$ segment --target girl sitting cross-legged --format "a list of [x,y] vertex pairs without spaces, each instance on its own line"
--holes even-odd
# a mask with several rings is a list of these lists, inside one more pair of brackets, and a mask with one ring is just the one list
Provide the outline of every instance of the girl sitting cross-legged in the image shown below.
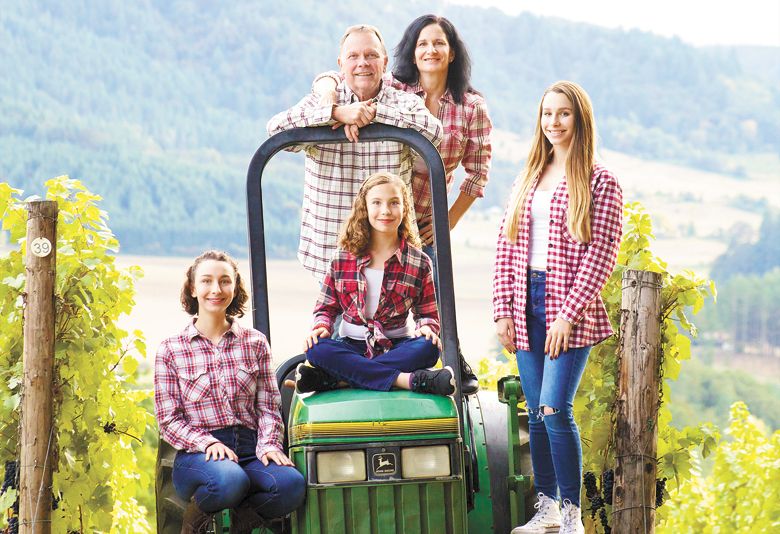
[[[424,393],[449,395],[455,392],[455,382],[451,368],[429,370],[439,359],[439,324],[430,259],[420,251],[420,240],[413,223],[413,207],[407,187],[399,177],[381,171],[369,177],[363,184],[354,201],[352,211],[341,232],[338,249],[325,277],[314,312],[314,326],[306,338],[304,348],[309,365],[299,364],[296,375],[296,388],[299,393],[330,390],[343,385],[366,389],[387,391],[393,387]],[[341,312],[344,318],[339,331],[340,340],[330,339],[335,318]],[[406,325],[410,308],[416,324],[413,331]]]

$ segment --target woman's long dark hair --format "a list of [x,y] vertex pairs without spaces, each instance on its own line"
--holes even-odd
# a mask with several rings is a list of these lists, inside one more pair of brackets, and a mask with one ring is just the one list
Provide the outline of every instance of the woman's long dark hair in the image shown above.
[[394,61],[393,76],[398,80],[409,85],[416,84],[419,80],[419,73],[414,61],[416,45],[421,31],[430,24],[438,24],[442,29],[447,37],[450,47],[454,54],[454,60],[449,66],[447,81],[447,85],[456,103],[461,104],[465,93],[474,90],[470,83],[471,71],[471,61],[466,47],[451,22],[447,18],[429,14],[418,17],[407,27],[399,43],[394,50]]

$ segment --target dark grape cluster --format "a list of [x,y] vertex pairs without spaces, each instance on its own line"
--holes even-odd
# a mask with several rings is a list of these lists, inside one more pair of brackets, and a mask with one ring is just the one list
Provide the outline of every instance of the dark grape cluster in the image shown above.
[[586,490],[586,496],[589,500],[591,504],[590,511],[591,519],[594,519],[599,510],[603,510],[604,502],[599,491],[597,484],[597,478],[593,472],[588,471],[584,473],[583,480],[583,484]]
[[[4,492],[8,489],[18,489],[18,465],[16,461],[7,461],[5,464],[5,469],[2,487],[0,493]],[[19,503],[18,497],[11,508],[13,512],[12,516],[8,518],[8,526],[4,533],[11,534],[18,534],[18,523]],[[5,513],[4,509],[0,513]]]
[[664,503],[665,497],[665,485],[667,478],[665,477],[661,479],[656,479],[656,504],[655,502],[656,509],[661,507]]
[[603,527],[604,531],[605,534],[611,534],[611,528],[609,524],[607,515],[606,510],[605,508],[601,508],[599,515],[600,520]]
[[115,432],[116,430],[116,424],[113,422],[109,423],[104,424],[103,429],[104,432],[109,434]]
[[2,489],[0,489],[0,492],[4,492],[7,488],[17,489],[17,461],[7,461],[5,464],[5,471]]
[[590,510],[591,519],[595,520],[597,513],[605,534],[611,534],[611,529],[605,505],[612,505],[612,496],[614,477],[614,471],[610,469],[603,472],[600,477],[601,489],[599,489],[598,479],[593,472],[585,472],[583,476],[583,482],[586,492],[586,496],[591,503]]
[[583,483],[585,487],[586,491],[586,496],[590,499],[598,493],[597,482],[596,475],[592,472],[589,471],[584,473],[583,479]]
[[613,498],[614,470],[610,469],[603,472],[602,475],[601,485],[603,498],[605,503],[612,506]]

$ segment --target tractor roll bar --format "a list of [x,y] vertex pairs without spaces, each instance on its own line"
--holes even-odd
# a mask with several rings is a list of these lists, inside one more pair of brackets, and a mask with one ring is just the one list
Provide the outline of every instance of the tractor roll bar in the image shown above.
[[[453,369],[457,383],[456,404],[460,413],[462,403],[460,369],[458,354],[458,342],[454,292],[445,171],[440,155],[432,143],[416,130],[400,128],[388,125],[374,123],[360,129],[360,141],[390,140],[406,144],[417,152],[424,160],[429,170],[433,215],[435,254],[438,273],[436,284],[440,315],[444,362]],[[302,144],[328,144],[348,142],[342,128],[334,130],[329,126],[296,128],[275,134],[264,142],[253,155],[247,174],[247,205],[252,296],[252,314],[254,327],[265,334],[270,342],[270,327],[261,181],[267,162],[278,152],[290,146]]]

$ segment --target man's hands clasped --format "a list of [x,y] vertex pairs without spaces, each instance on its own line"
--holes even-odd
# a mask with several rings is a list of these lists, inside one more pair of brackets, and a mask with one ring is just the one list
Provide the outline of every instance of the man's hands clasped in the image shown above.
[[349,142],[357,142],[359,139],[359,129],[371,123],[376,118],[376,104],[374,100],[350,104],[341,106],[334,106],[332,114],[332,118],[336,121],[331,128],[335,129],[344,126],[345,133]]

